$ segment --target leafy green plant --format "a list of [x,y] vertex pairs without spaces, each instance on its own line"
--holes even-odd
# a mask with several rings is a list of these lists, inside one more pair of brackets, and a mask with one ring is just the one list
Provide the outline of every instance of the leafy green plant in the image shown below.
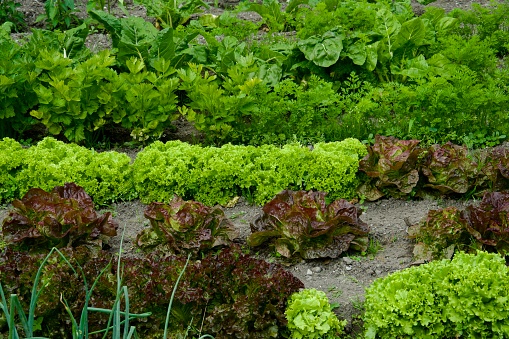
[[509,207],[509,194],[497,192],[485,193],[479,206],[469,205],[465,210],[461,211],[453,207],[428,212],[428,216],[412,231],[413,235],[419,243],[417,247],[423,255],[430,255],[436,258],[448,256],[455,250],[461,250],[466,251],[473,248],[479,248],[484,250],[495,251],[505,255],[509,253],[509,221],[508,217]]
[[228,245],[238,235],[234,227],[221,209],[217,207],[212,208],[195,201],[185,201],[179,197],[174,197],[169,204],[153,202],[145,210],[145,217],[149,219],[151,227],[140,232],[137,237],[136,244],[143,249],[152,248],[158,245],[167,245],[170,253],[180,254],[188,252],[195,255],[202,254],[218,246]]
[[24,16],[22,12],[20,12],[17,8],[21,6],[21,4],[15,1],[11,0],[0,0],[0,26],[7,22],[11,22],[15,31],[18,32],[26,27],[26,24],[24,20]]
[[239,5],[238,9],[242,11],[253,11],[259,14],[263,18],[263,22],[268,26],[269,30],[274,31],[286,31],[290,29],[291,25],[291,13],[296,11],[299,5],[308,3],[308,0],[291,0],[283,11],[280,2],[275,0],[263,0],[262,3],[250,2],[244,2]]
[[383,338],[438,338],[473,337],[504,337],[509,335],[509,326],[508,301],[505,291],[509,288],[508,269],[503,258],[497,255],[478,251],[477,255],[460,253],[456,254],[452,261],[448,260],[435,261],[424,265],[407,269],[376,280],[366,291],[365,312],[364,316],[365,326],[365,335],[366,339]]
[[2,155],[0,158],[0,201],[10,201],[19,196],[19,189],[16,178],[16,173],[23,162],[23,155],[24,151],[21,144],[10,138],[5,138],[0,141],[0,152]]
[[106,236],[115,236],[118,225],[112,218],[110,211],[101,216],[97,215],[92,200],[82,188],[73,183],[69,183],[62,186],[57,186],[49,193],[41,189],[33,188],[26,193],[21,200],[14,200],[12,204],[14,208],[2,224],[2,233],[5,240],[10,246],[34,251],[38,251],[55,247],[68,247],[86,244],[90,246],[95,245],[101,247],[102,241],[99,237]]
[[37,22],[45,20],[48,25],[50,29],[68,29],[75,25],[79,25],[81,21],[76,15],[77,9],[76,11],[74,0],[46,0],[44,5],[45,13],[38,16],[36,20]]
[[0,142],[0,165],[2,169],[2,183],[0,187],[1,199],[5,201],[10,201],[14,198],[19,198],[31,188],[36,187],[46,190],[50,190],[67,182],[74,182],[84,188],[97,204],[105,204],[113,200],[124,199],[132,199],[136,195],[133,189],[132,182],[129,178],[131,172],[130,163],[131,159],[125,154],[114,152],[97,152],[72,144],[67,144],[48,137],[30,148],[24,148],[18,143],[11,139],[5,139]]
[[209,8],[208,4],[202,0],[172,0],[168,1],[160,0],[137,0],[137,2],[145,6],[147,10],[147,16],[156,18],[156,26],[162,27],[163,29],[168,28],[175,29],[179,26],[186,24],[188,22],[192,15],[203,12],[202,7]]
[[358,218],[362,212],[353,205],[343,199],[335,201],[327,205],[324,192],[300,191],[294,191],[284,190],[262,208],[264,213],[251,225],[252,234],[247,238],[248,245],[256,247],[270,239],[275,239],[274,246],[281,255],[288,257],[298,254],[306,259],[311,259],[325,257],[335,258],[350,248],[362,251],[366,250],[368,246],[368,238],[369,226]]
[[243,194],[252,196],[257,204],[262,204],[268,201],[281,190],[289,188],[322,190],[328,192],[330,197],[335,198],[343,197],[350,198],[355,195],[355,188],[358,184],[357,172],[359,157],[365,154],[365,146],[355,139],[347,139],[341,142],[316,144],[313,150],[297,144],[287,145],[282,148],[270,145],[266,145],[259,147],[226,145],[220,148],[195,146],[176,141],[166,143],[154,142],[139,153],[133,165],[134,183],[141,200],[148,203],[152,201],[168,202],[176,195],[202,202],[207,205],[226,204],[235,196]]
[[346,320],[340,321],[332,311],[331,306],[324,292],[313,289],[305,289],[297,293],[294,293],[289,300],[287,309],[285,312],[288,322],[288,327],[291,333],[291,338],[300,339],[300,338],[319,339],[331,339],[336,338],[343,333],[344,328],[347,324]]
[[67,182],[73,182],[82,187],[94,200],[95,204],[105,204],[112,201],[122,199],[131,200],[135,195],[130,177],[131,169],[130,165],[131,159],[125,154],[114,152],[98,152],[73,144],[66,144],[51,137],[47,137],[36,145],[13,154],[6,153],[9,150],[0,150],[2,157],[7,157],[16,161],[16,156],[22,157],[19,165],[13,173],[18,190],[19,198],[31,188],[36,187],[46,190],[50,190]]

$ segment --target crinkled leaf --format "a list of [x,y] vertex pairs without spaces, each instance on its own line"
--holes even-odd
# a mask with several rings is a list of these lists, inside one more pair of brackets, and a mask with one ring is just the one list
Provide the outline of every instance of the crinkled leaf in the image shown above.
[[226,217],[221,209],[217,207],[213,208],[194,201],[186,201],[179,197],[175,196],[169,204],[154,202],[147,206],[145,213],[145,217],[149,219],[151,227],[142,231],[138,236],[136,242],[139,247],[144,248],[151,248],[159,245],[163,245],[169,248],[171,252],[175,253],[190,252],[196,254],[201,251],[206,251],[211,249],[216,246],[230,244],[232,240],[236,238],[238,234],[231,223]]
[[428,183],[424,186],[439,190],[443,194],[452,193],[465,193],[472,189],[478,172],[476,163],[468,157],[468,151],[466,147],[455,145],[449,142],[442,146],[438,145],[434,145],[429,148],[422,169],[422,173],[427,177]]
[[[358,218],[362,212],[345,200],[337,200],[329,205],[326,204],[324,192],[303,191],[296,191],[284,190],[263,207],[263,213],[251,226],[252,233],[247,239],[249,246],[258,246],[272,238],[277,251],[282,255],[288,257],[297,253],[306,259],[325,257],[330,257],[334,258],[350,248],[350,244],[357,239],[366,237],[369,231],[368,226]],[[359,240],[356,244],[365,244],[364,240]],[[357,247],[365,250],[364,246]]]
[[38,188],[30,189],[21,200],[16,200],[12,203],[14,208],[9,214],[8,218],[4,220],[2,231],[5,239],[11,246],[34,249],[34,251],[48,249],[54,246],[58,247],[73,246],[89,243],[101,235],[108,236],[115,236],[118,225],[112,218],[110,211],[101,216],[97,216],[92,200],[82,188],[73,183],[68,183],[63,186],[56,186],[51,193]]
[[311,61],[321,67],[328,67],[336,63],[339,59],[343,46],[344,34],[333,31],[329,31],[320,36],[316,35],[301,41],[298,44],[300,51],[303,52],[306,59]]
[[379,198],[386,191],[390,192],[392,196],[402,196],[411,193],[416,186],[419,180],[419,175],[416,166],[419,156],[422,151],[418,146],[419,140],[399,140],[393,137],[388,137],[377,135],[375,138],[375,144],[368,148],[368,154],[359,162],[359,170],[365,172],[369,177],[373,178],[368,183],[363,185],[360,189],[366,197]]

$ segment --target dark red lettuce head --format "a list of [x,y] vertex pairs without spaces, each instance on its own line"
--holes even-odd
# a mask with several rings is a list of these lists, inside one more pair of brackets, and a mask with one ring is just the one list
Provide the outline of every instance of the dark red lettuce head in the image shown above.
[[442,194],[459,193],[465,193],[473,189],[476,183],[478,172],[478,167],[476,162],[468,154],[468,149],[463,146],[455,145],[449,142],[442,146],[438,145],[434,145],[429,148],[421,168],[422,172],[427,179],[425,186],[437,190]]
[[100,236],[115,236],[118,226],[109,212],[99,216],[95,210],[92,200],[82,188],[73,183],[67,183],[63,186],[57,186],[50,193],[38,188],[30,189],[21,200],[14,200],[12,204],[14,209],[10,211],[8,216],[4,221],[2,228],[5,241],[11,246],[35,251],[49,249],[53,247],[74,247],[84,244],[93,244],[100,245],[105,238]]
[[327,205],[325,199],[326,193],[322,192],[284,190],[263,207],[263,213],[251,226],[252,233],[247,241],[250,246],[258,246],[271,239],[277,251],[286,258],[297,254],[307,259],[326,257],[335,258],[350,248],[363,251],[367,249],[369,228],[359,217],[362,212],[346,200],[341,199]]
[[419,225],[415,238],[423,244],[427,252],[436,258],[441,258],[449,247],[457,250],[470,251],[474,249],[481,249],[489,251],[495,251],[505,255],[509,254],[509,193],[492,192],[484,194],[482,201],[478,206],[470,205],[461,211],[453,207],[437,210],[429,211],[426,220]]
[[377,135],[375,138],[375,144],[368,148],[368,154],[359,162],[359,170],[365,172],[369,178],[366,182],[359,187],[359,193],[369,200],[376,200],[387,194],[394,197],[400,197],[408,195],[412,192],[417,185],[419,180],[419,175],[416,164],[422,151],[418,146],[419,140],[399,140],[392,136],[388,137]]
[[151,227],[144,230],[138,234],[136,242],[139,247],[147,249],[154,248],[160,245],[167,247],[171,252],[176,254],[205,252],[217,246],[222,246],[230,244],[238,235],[233,225],[226,217],[223,211],[218,207],[209,207],[199,202],[193,201],[185,201],[179,197],[174,197],[171,202],[167,204],[156,202],[151,203],[145,210],[145,217],[149,219]]

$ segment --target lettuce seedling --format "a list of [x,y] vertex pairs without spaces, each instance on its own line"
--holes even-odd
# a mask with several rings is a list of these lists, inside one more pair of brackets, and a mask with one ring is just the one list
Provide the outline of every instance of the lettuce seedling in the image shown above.
[[115,236],[118,224],[113,220],[110,211],[98,217],[91,198],[82,188],[73,183],[67,183],[63,186],[57,186],[50,193],[38,188],[32,188],[25,194],[21,200],[14,200],[12,204],[14,208],[3,222],[2,230],[5,242],[13,247],[37,251],[50,249],[54,247],[74,247],[84,244],[95,244],[100,246],[102,242],[99,236]]
[[147,206],[144,215],[149,219],[151,227],[143,230],[138,234],[136,242],[139,247],[146,249],[155,247],[159,245],[164,245],[168,247],[170,251],[176,254],[193,252],[195,254],[211,249],[217,246],[226,245],[230,244],[238,235],[233,225],[226,217],[223,211],[218,207],[208,207],[199,202],[193,201],[185,201],[176,195],[169,204],[154,202]]
[[399,197],[407,195],[411,193],[417,185],[419,180],[419,173],[416,165],[422,151],[418,146],[419,140],[399,140],[392,136],[388,137],[376,135],[374,145],[368,148],[368,154],[359,162],[359,170],[365,172],[370,179],[368,180],[359,187],[359,193],[364,196],[369,200],[376,200],[387,194],[393,197]]
[[275,238],[274,244],[277,252],[286,257],[290,257],[296,253],[300,254],[303,258],[308,259],[327,257],[335,258],[350,248],[363,251],[367,250],[369,227],[359,217],[362,212],[350,203],[343,199],[337,200],[327,205],[325,199],[326,193],[322,192],[284,190],[263,207],[263,215],[258,218],[251,225],[252,234],[248,237],[247,241],[250,246],[258,246],[271,238]]

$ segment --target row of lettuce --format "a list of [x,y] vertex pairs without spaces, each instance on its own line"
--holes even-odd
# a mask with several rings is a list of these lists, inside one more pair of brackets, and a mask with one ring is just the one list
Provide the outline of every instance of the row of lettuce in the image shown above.
[[[98,216],[90,197],[81,187],[69,182],[48,192],[38,188],[30,189],[21,200],[16,200],[2,226],[3,237],[8,246],[0,255],[1,294],[16,294],[20,309],[33,308],[28,317],[38,324],[30,333],[66,337],[77,330],[70,328],[69,317],[78,318],[83,311],[88,315],[79,322],[87,321],[86,331],[94,332],[109,327],[109,312],[93,312],[99,310],[109,310],[118,298],[119,283],[126,287],[126,317],[133,315],[130,323],[144,338],[156,338],[167,331],[165,319],[169,302],[171,310],[170,335],[209,333],[216,338],[283,338],[342,337],[346,321],[337,320],[324,293],[314,290],[302,290],[304,284],[281,266],[254,258],[233,242],[237,236],[232,224],[221,209],[175,197],[169,204],[152,202],[144,211],[151,226],[138,233],[135,243],[146,255],[123,258],[120,265],[119,257],[101,249],[110,237],[117,235],[118,226],[110,212]],[[476,335],[505,337],[509,334],[507,289],[509,285],[508,270],[504,259],[497,254],[478,252],[474,254],[456,253],[453,260],[443,260],[405,270],[377,280],[368,288],[364,305],[365,338],[421,337],[438,338]],[[336,257],[349,249],[366,250],[369,226],[358,218],[362,211],[343,199],[327,204],[324,192],[284,191],[264,206],[262,215],[252,225],[248,246],[258,246],[266,239],[282,256],[307,258]],[[449,257],[460,248],[474,253],[476,248],[507,254],[509,244],[506,229],[509,194],[487,193],[479,206],[470,206],[463,212],[452,213],[450,208],[430,212],[417,232],[433,259],[444,257],[445,246],[453,247]],[[8,330],[10,336],[17,332],[14,313],[9,317],[7,299],[2,298],[3,321],[0,330]],[[51,256],[55,247],[61,249],[60,256]]]
[[[496,144],[507,138],[509,101],[508,89],[509,69],[502,58],[509,49],[509,35],[506,31],[509,6],[505,3],[446,14],[443,10],[431,7],[417,18],[408,2],[324,1],[303,6],[294,6],[280,18],[296,31],[296,37],[270,37],[245,41],[234,33],[246,29],[234,15],[226,14],[216,18],[206,15],[190,21],[188,25],[157,30],[152,24],[138,17],[117,18],[103,11],[92,9],[88,12],[95,24],[109,31],[113,44],[112,49],[93,54],[84,44],[90,29],[90,22],[64,32],[36,30],[21,46],[10,38],[8,22],[0,30],[0,117],[2,121],[0,135],[20,134],[41,122],[52,135],[61,134],[72,142],[89,143],[104,137],[106,128],[119,127],[127,129],[134,140],[160,139],[181,116],[192,123],[202,134],[203,142],[210,144],[238,143],[258,145],[267,143],[282,144],[295,140],[303,142],[336,141],[351,137],[366,140],[376,134],[393,135],[403,139],[420,139],[428,143],[451,141],[472,146]],[[214,36],[219,33],[225,36],[220,42]]]
[[203,147],[178,141],[164,143],[157,141],[140,151],[133,160],[126,154],[113,151],[100,152],[73,144],[67,144],[48,136],[36,145],[27,148],[11,138],[4,138],[0,143],[0,200],[6,202],[22,196],[31,188],[37,187],[47,190],[67,182],[74,182],[83,187],[93,198],[95,203],[102,205],[115,201],[128,201],[138,198],[145,203],[155,201],[168,202],[174,195],[203,202],[207,205],[226,204],[236,196],[242,196],[259,205],[266,203],[284,189],[325,191],[330,200],[340,198],[351,199],[357,197],[373,200],[386,196],[398,197],[453,196],[481,196],[485,191],[506,190],[509,186],[509,151],[503,146],[469,152],[467,147],[450,144],[419,147],[419,140],[400,140],[393,137],[376,136],[374,146],[367,146],[355,139],[347,139],[340,142],[318,143],[313,146],[291,144],[281,147],[266,145],[258,147],[250,146],[225,145],[221,147]]

